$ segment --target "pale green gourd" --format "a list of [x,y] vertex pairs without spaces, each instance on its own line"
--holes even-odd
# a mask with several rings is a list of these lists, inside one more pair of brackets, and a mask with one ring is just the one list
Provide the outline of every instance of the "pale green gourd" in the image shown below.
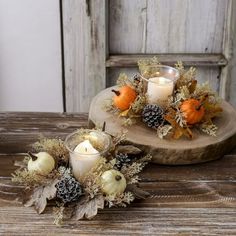
[[54,159],[49,153],[45,152],[40,152],[36,154],[33,154],[29,152],[29,154],[31,158],[28,163],[28,170],[30,171],[34,171],[39,173],[45,175],[49,174],[54,168],[55,166],[55,161]]
[[123,193],[126,187],[126,180],[123,174],[120,172],[116,170],[108,170],[103,173],[101,177],[101,184],[102,190],[105,194],[110,195],[115,195]]

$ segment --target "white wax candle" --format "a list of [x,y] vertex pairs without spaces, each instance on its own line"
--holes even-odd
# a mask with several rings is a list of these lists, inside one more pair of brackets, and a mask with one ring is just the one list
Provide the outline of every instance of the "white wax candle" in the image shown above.
[[99,152],[93,147],[89,140],[85,140],[76,146],[73,153],[71,153],[70,158],[70,162],[72,169],[74,177],[78,180],[88,172],[96,163],[100,156]]
[[148,99],[148,103],[151,104],[157,104],[161,103],[160,106],[163,102],[167,101],[169,95],[170,96],[172,94],[174,86],[174,82],[170,79],[163,77],[153,77],[148,80],[147,93]]

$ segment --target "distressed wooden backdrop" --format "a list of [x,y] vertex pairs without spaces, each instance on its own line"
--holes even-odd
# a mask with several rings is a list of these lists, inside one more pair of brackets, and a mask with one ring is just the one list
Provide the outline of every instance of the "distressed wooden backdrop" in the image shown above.
[[66,110],[70,112],[87,111],[91,100],[99,91],[114,84],[120,72],[125,72],[131,75],[137,72],[136,63],[139,57],[148,58],[156,55],[162,63],[173,65],[175,61],[181,60],[188,66],[195,65],[198,69],[198,79],[202,82],[208,80],[214,89],[224,98],[236,106],[236,66],[236,23],[236,1],[232,0],[119,0],[62,0],[62,12],[65,77],[65,92]]

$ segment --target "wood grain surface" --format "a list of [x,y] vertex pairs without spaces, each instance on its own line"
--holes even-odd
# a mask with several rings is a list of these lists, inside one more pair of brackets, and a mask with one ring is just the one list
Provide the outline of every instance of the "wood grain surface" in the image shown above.
[[39,132],[51,138],[57,136],[63,137],[77,128],[87,126],[87,114],[26,113],[0,113],[0,120],[0,191],[0,235],[13,236],[18,235],[22,236],[31,235],[153,235],[236,235],[236,150],[218,160],[203,164],[176,167],[153,164],[148,165],[142,173],[140,187],[151,192],[153,197],[146,200],[137,200],[127,208],[112,208],[99,211],[98,215],[91,220],[73,221],[68,221],[61,227],[53,226],[52,204],[43,215],[37,215],[33,208],[26,208],[21,205],[20,199],[21,187],[15,185],[10,181],[10,177],[15,168],[14,162],[23,158],[26,149],[25,145],[37,139]]
[[222,44],[224,35],[225,23],[227,19],[227,9],[230,1],[210,0],[201,0],[195,1],[181,0],[183,1],[175,0],[134,0],[130,1],[122,0],[109,0],[109,45],[111,54],[158,53],[182,53],[186,52],[209,53],[220,53],[222,50]]

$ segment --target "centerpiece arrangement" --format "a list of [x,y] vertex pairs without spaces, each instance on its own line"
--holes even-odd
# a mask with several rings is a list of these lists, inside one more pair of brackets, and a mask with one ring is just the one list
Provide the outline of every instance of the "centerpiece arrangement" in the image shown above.
[[103,209],[106,206],[110,207],[115,206],[120,207],[124,207],[129,204],[136,198],[145,198],[151,195],[137,186],[139,179],[138,173],[142,171],[143,167],[150,161],[151,156],[134,146],[126,143],[124,134],[112,136],[101,130],[95,129],[81,129],[67,136],[65,143],[60,139],[54,139],[42,138],[37,142],[32,145],[32,149],[22,162],[18,163],[19,169],[17,169],[13,175],[12,181],[24,186],[24,190],[22,193],[23,201],[25,206],[33,206],[39,214],[44,212],[49,200],[54,200],[56,207],[54,207],[55,220],[55,224],[62,224],[63,219],[68,219],[72,218],[78,220],[84,218],[90,219],[96,215],[99,209]]
[[[196,79],[196,69],[192,67],[186,69],[181,62],[177,62],[174,67],[162,65],[158,62],[157,58],[153,58],[148,60],[142,60],[138,61],[139,73],[129,78],[126,74],[122,73],[117,80],[117,85],[113,86],[102,91],[93,98],[90,107],[89,114],[90,128],[94,125],[100,125],[105,119],[107,126],[106,130],[111,134],[115,134],[119,130],[127,130],[127,140],[131,143],[152,154],[152,162],[161,164],[176,165],[199,163],[217,159],[219,158],[234,148],[236,144],[236,128],[235,124],[236,116],[236,111],[228,102],[221,98],[212,90],[207,82],[201,84]],[[200,78],[206,82],[208,78]]]
[[115,94],[105,109],[123,120],[123,125],[126,126],[132,125],[141,120],[147,127],[155,129],[159,138],[170,137],[177,139],[185,136],[191,139],[194,137],[194,128],[212,136],[216,136],[217,126],[212,120],[222,112],[221,100],[208,84],[198,84],[196,78],[196,68],[190,67],[187,71],[181,62],[176,63],[175,68],[168,66],[162,65],[155,59],[138,62],[140,74],[136,75],[132,78],[128,78],[126,74],[121,74],[117,80],[118,88],[111,91]]

